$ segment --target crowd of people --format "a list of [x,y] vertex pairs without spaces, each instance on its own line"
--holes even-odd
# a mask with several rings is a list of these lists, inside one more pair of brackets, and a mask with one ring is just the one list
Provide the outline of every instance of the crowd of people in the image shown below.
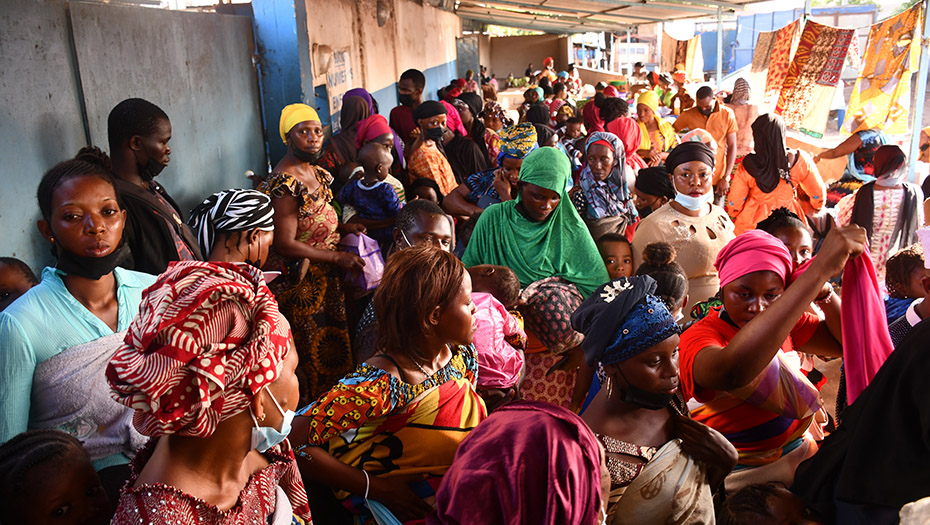
[[[423,72],[406,70],[397,83],[399,105],[384,118],[370,92],[356,87],[343,95],[339,132],[328,138],[315,108],[297,102],[282,108],[278,130],[287,152],[268,173],[210,195],[186,214],[156,178],[170,164],[171,121],[163,109],[141,98],[126,99],[107,117],[109,153],[91,145],[47,171],[38,184],[39,231],[57,261],[37,276],[21,260],[0,257],[0,523],[539,523],[556,524],[695,523],[896,523],[928,516],[930,449],[923,389],[930,294],[930,228],[924,226],[924,189],[904,180],[909,158],[879,130],[870,130],[818,155],[789,148],[783,119],[752,106],[749,83],[740,78],[731,94],[689,88],[679,73],[647,72],[641,63],[623,83],[597,85],[587,101],[578,71],[546,59],[514,112],[497,103],[497,79],[483,67],[429,94]],[[844,359],[835,411],[823,397],[820,362]],[[818,171],[818,161],[849,155],[847,173],[828,186]]]

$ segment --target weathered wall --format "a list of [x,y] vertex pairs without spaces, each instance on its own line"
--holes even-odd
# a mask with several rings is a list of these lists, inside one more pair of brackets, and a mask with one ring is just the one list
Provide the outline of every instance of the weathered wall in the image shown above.
[[554,57],[556,72],[567,68],[569,61],[570,44],[568,37],[548,34],[541,35],[494,37],[490,39],[490,57],[489,72],[497,74],[498,79],[505,79],[510,72],[516,77],[522,76],[528,63],[532,62],[534,69],[541,69],[543,61],[546,57]]
[[584,84],[589,84],[594,85],[602,81],[606,83],[613,81],[621,80],[624,76],[620,74],[611,73],[578,66],[576,66],[579,76]]
[[41,266],[52,261],[47,245],[37,232],[35,222],[39,217],[35,194],[38,183],[43,173],[54,164],[75,154],[86,142],[81,112],[81,101],[71,54],[67,14],[62,0],[19,2],[13,0],[1,0],[0,5],[0,128],[0,218],[4,242],[0,254],[19,258],[30,264],[37,273]]
[[[490,35],[480,34],[478,36],[479,56],[480,64],[488,68],[488,76],[494,73],[491,69],[491,39]],[[507,78],[505,74],[503,78]]]

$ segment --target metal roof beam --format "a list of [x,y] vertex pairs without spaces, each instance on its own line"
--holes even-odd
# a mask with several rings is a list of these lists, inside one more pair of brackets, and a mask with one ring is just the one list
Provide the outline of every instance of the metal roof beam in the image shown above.
[[488,0],[484,1],[476,0],[471,1],[465,0],[462,4],[496,4],[538,10],[542,12],[561,12],[571,14],[577,13],[625,19],[630,19],[641,20],[649,22],[660,22],[666,19],[654,18],[642,16],[631,16],[620,13],[605,12],[588,10],[566,8],[506,0]]
[[[586,1],[595,3],[611,5],[618,7],[623,7],[632,6],[650,9],[671,10],[681,12],[691,12],[705,14],[715,14],[717,9],[704,6],[693,5],[680,7],[676,5],[659,5],[642,0],[641,1],[623,0],[586,0]],[[665,1],[672,1],[670,0],[662,0]]]
[[[560,24],[558,23],[568,24],[577,32],[602,31],[614,31],[623,29],[634,26],[627,24],[618,24],[608,21],[599,22],[575,17],[558,16],[550,17],[535,15],[527,13],[521,18],[520,13],[504,10],[495,9],[491,7],[482,8],[460,5],[456,13],[470,17],[473,15],[494,19],[517,21],[521,21],[525,20],[529,17],[551,23]],[[495,12],[491,12],[492,8]]]
[[536,24],[529,20],[521,20],[503,23],[500,20],[472,15],[463,15],[460,17],[482,23],[496,25],[503,25],[520,29],[539,31],[555,34],[564,34],[566,35],[578,32],[578,31],[571,29],[559,27],[542,25]]

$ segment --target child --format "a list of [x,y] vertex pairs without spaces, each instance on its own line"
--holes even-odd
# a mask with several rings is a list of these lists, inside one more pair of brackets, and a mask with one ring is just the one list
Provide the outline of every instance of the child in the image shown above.
[[584,134],[583,129],[584,122],[582,117],[572,117],[565,121],[565,124],[559,130],[560,141],[572,163],[572,169],[573,175],[580,171],[583,165],[584,159],[584,155],[583,146],[579,147],[578,142]]
[[815,525],[824,523],[813,510],[806,506],[803,500],[779,483],[771,482],[769,483],[746,486],[728,497],[717,514],[717,522],[721,525],[772,525],[786,523],[801,525]]
[[774,209],[767,218],[757,224],[756,228],[771,234],[783,242],[791,254],[793,261],[793,269],[796,270],[801,265],[813,258],[813,240],[810,231],[798,216],[785,207]]
[[890,297],[884,299],[889,326],[904,314],[915,298],[922,298],[924,294],[921,282],[925,276],[924,263],[924,255],[920,245],[916,243],[902,249],[890,257],[886,264],[886,274],[885,283]]
[[886,264],[886,281],[890,290],[895,289],[893,293],[906,298],[909,303],[903,315],[889,325],[889,332],[893,343],[896,348],[905,338],[914,326],[930,315],[930,279],[930,271],[924,258],[924,253],[930,246],[930,228],[925,227],[916,230],[921,243],[906,247],[891,257]]
[[18,259],[10,257],[0,257],[0,311],[2,311],[10,304],[34,286],[38,285],[38,280],[30,268],[22,261]]
[[364,171],[362,177],[348,182],[340,191],[339,200],[343,205],[350,205],[358,211],[353,221],[365,225],[368,235],[379,243],[383,255],[387,255],[387,248],[393,240],[392,233],[397,214],[403,205],[392,186],[386,182],[393,159],[389,152],[382,146],[374,142],[369,142],[359,151],[358,160]]
[[108,523],[114,510],[87,453],[76,438],[60,430],[33,430],[17,435],[0,446],[0,523],[53,523],[102,525]]
[[682,312],[688,301],[688,278],[682,267],[675,261],[676,255],[675,249],[671,244],[663,242],[649,243],[643,251],[643,262],[637,270],[635,275],[649,275],[656,281],[657,287],[654,294],[665,303],[671,313],[675,316],[677,321],[681,322],[684,317]]
[[436,181],[429,178],[424,177],[416,179],[410,184],[409,191],[412,200],[424,199],[435,203],[441,206],[443,198],[441,191]]
[[472,279],[472,298],[477,310],[474,315],[476,326],[473,342],[477,351],[479,368],[477,390],[484,400],[489,413],[499,406],[521,398],[520,388],[522,383],[526,337],[521,316],[514,311],[508,312],[518,306],[520,287],[516,274],[508,267],[492,265],[478,265],[468,269]]
[[597,243],[598,250],[604,262],[611,280],[621,277],[631,277],[633,270],[632,247],[628,239],[622,235],[615,233],[607,233],[598,238]]

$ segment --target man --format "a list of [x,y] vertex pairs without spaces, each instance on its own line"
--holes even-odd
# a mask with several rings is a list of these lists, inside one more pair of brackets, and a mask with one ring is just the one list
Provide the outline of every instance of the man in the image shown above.
[[526,68],[524,76],[528,78],[534,76],[534,72],[533,65],[532,63],[528,63],[528,67]]
[[411,134],[417,125],[413,117],[413,112],[422,102],[426,82],[424,74],[420,71],[415,69],[410,69],[403,72],[398,83],[398,97],[399,105],[391,110],[389,120],[390,127],[400,136],[404,143],[405,147],[409,147],[413,141]]
[[729,182],[736,156],[737,133],[738,129],[735,116],[732,110],[724,106],[715,99],[713,90],[708,86],[702,86],[696,93],[696,106],[683,111],[673,125],[676,132],[680,133],[700,128],[710,132],[717,144],[714,178],[717,196],[725,196],[729,189]]
[[648,82],[647,76],[648,72],[644,70],[644,64],[641,62],[636,62],[634,65],[634,70],[632,75],[633,79],[636,84],[647,84]]

